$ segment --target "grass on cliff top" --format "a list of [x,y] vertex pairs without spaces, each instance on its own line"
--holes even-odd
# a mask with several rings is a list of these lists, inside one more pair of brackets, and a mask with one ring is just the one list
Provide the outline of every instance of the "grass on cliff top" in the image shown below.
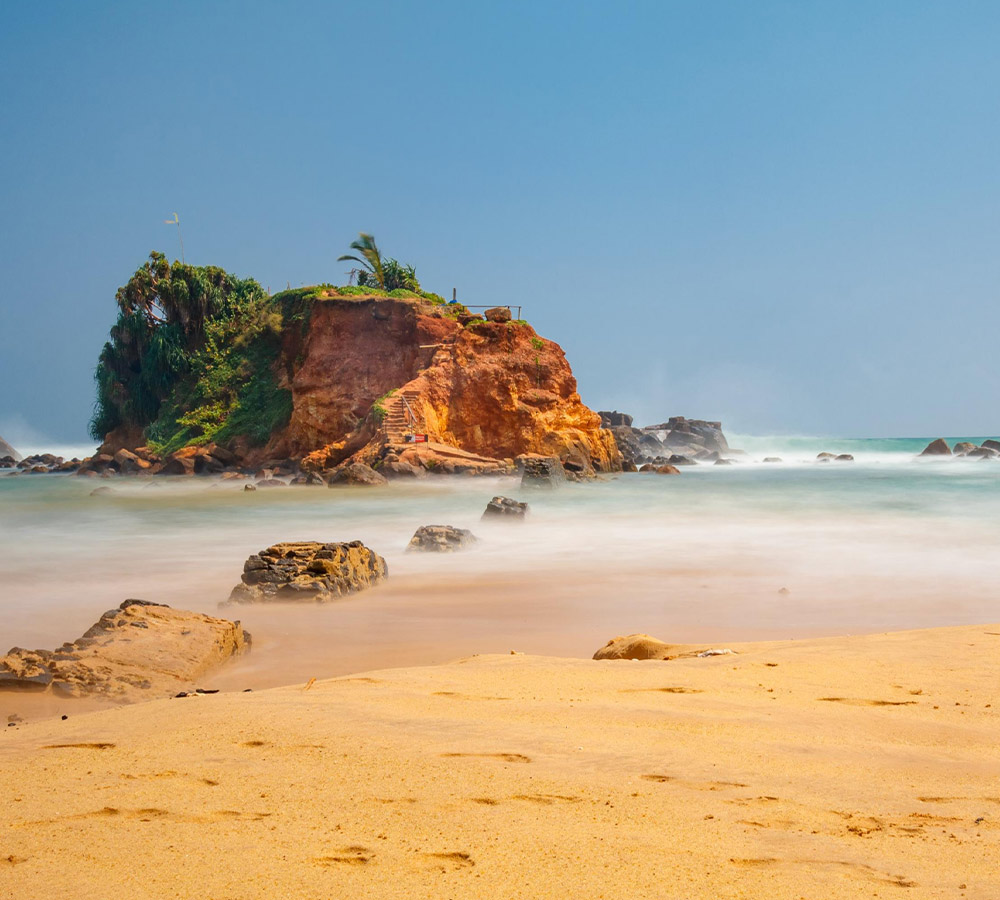
[[376,297],[400,299],[424,299],[436,305],[444,305],[446,302],[443,297],[432,292],[397,289],[390,291],[368,286],[335,286],[328,283],[291,289],[275,294],[272,299],[281,304],[291,301],[307,301],[340,297],[361,297],[365,298]]

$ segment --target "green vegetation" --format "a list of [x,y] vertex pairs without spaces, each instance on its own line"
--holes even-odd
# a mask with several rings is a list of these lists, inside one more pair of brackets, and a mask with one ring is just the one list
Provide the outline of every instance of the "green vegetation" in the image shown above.
[[544,347],[544,341],[537,337],[533,337],[531,340],[531,343],[534,349],[538,350],[542,350]]
[[[191,444],[224,443],[240,438],[260,446],[289,421],[292,410],[291,392],[280,386],[278,363],[285,335],[301,348],[308,332],[315,301],[336,297],[384,297],[425,300],[444,307],[451,316],[467,311],[462,306],[448,306],[440,295],[422,291],[413,267],[382,257],[371,235],[363,235],[351,245],[360,255],[345,257],[363,264],[357,285],[339,286],[324,284],[286,290],[271,296],[253,279],[241,279],[217,267],[169,263],[165,255],[154,251],[116,295],[118,317],[101,352],[95,374],[97,397],[89,431],[97,441],[121,426],[141,433],[152,448],[164,455]],[[386,394],[372,408],[378,420],[384,419]],[[297,367],[305,361],[301,351],[293,362],[286,358],[284,365]]]
[[[346,254],[338,257],[338,261],[350,261],[358,263],[362,268],[353,270],[359,287],[377,288],[389,292],[389,296],[421,296],[436,302],[444,303],[443,298],[435,294],[428,294],[422,291],[413,266],[401,263],[392,257],[383,257],[375,242],[373,235],[361,232],[359,238],[350,244],[350,248],[360,255]],[[404,290],[406,294],[396,294]]]
[[375,400],[371,408],[376,422],[381,423],[387,417],[388,413],[383,401],[389,398],[395,394],[395,389],[392,389],[387,392]]
[[119,316],[101,353],[95,375],[99,392],[89,430],[96,440],[120,425],[142,429],[152,447],[167,453],[189,444],[245,436],[255,443],[265,442],[273,429],[287,422],[291,412],[291,394],[278,386],[273,366],[278,354],[280,333],[287,323],[308,314],[307,298],[286,298],[278,304],[253,279],[240,279],[216,267],[201,267],[167,262],[165,255],[153,251],[148,260],[116,294]]

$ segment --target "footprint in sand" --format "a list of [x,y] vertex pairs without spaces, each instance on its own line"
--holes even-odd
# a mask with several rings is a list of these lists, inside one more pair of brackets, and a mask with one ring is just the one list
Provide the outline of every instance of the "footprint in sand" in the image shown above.
[[104,742],[92,742],[88,743],[71,743],[44,745],[41,749],[82,749],[101,750],[112,749],[116,747],[116,743]]
[[817,698],[819,701],[843,703],[847,705],[862,706],[888,707],[914,705],[917,705],[918,701],[898,701],[871,699],[834,697],[823,697]]
[[468,852],[460,851],[455,852],[433,853],[427,853],[423,855],[431,862],[432,867],[442,872],[455,871],[475,866],[475,863]]
[[515,795],[510,799],[530,802],[545,805],[553,805],[557,803],[575,803],[580,802],[582,798],[574,796],[547,794],[532,794],[528,795]]
[[463,753],[453,752],[440,755],[445,758],[491,758],[513,763],[531,763],[531,758],[522,754],[516,753]]
[[362,866],[371,862],[373,855],[367,847],[356,845],[347,847],[333,855],[316,857],[311,860],[314,864],[326,867],[345,866]]

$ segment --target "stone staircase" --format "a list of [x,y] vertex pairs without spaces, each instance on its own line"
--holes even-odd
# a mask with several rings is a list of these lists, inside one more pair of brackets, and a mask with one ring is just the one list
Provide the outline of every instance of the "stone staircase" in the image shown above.
[[424,431],[424,422],[420,413],[419,392],[410,390],[397,393],[386,399],[385,404],[387,414],[382,423],[382,427],[387,444],[401,444],[405,442],[405,436],[411,433]]

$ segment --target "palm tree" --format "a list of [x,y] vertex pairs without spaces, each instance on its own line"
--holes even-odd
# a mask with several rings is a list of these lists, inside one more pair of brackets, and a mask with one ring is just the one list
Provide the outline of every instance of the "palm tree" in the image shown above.
[[350,248],[358,252],[362,256],[346,255],[338,256],[338,261],[348,260],[361,264],[375,282],[379,288],[385,288],[385,277],[381,255],[371,234],[360,233],[359,239],[350,244]]

